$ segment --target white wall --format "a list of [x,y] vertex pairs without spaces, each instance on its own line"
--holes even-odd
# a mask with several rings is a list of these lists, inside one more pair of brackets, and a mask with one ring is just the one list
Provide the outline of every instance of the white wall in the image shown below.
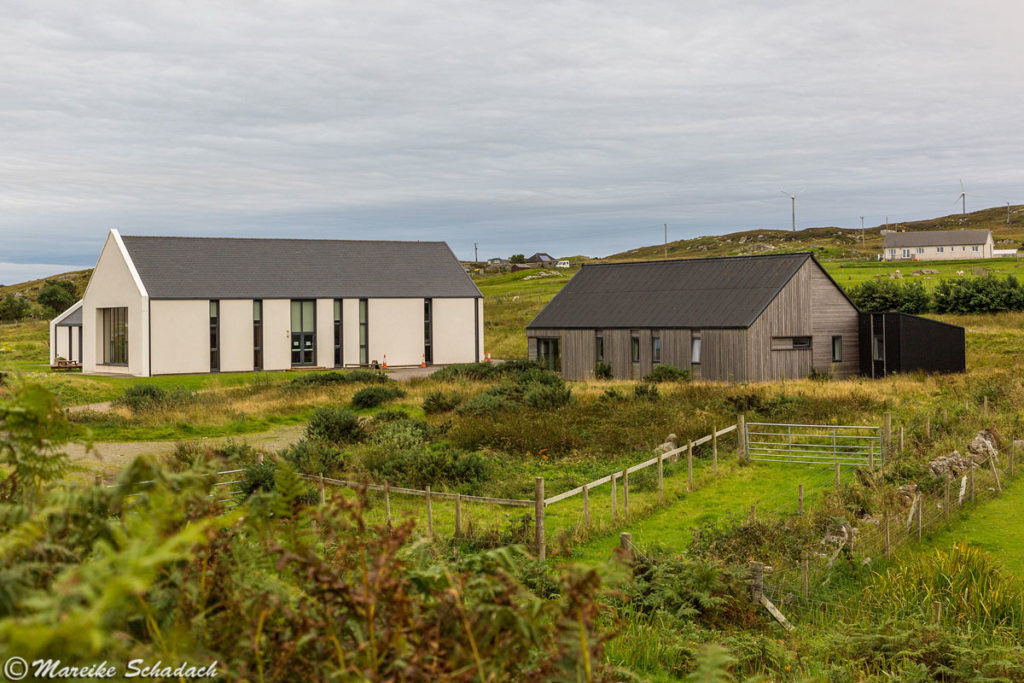
[[253,318],[253,303],[251,299],[220,300],[220,372],[237,372],[252,371],[254,367]]
[[151,305],[152,375],[166,374],[205,373],[210,371],[210,321],[208,300],[152,300]]
[[476,337],[474,333],[474,309],[477,299],[458,299],[434,298],[432,302],[433,312],[433,363],[440,365],[445,364],[474,362],[476,358],[475,349]]
[[54,364],[57,356],[73,361],[81,361],[78,342],[81,332],[81,326],[54,326],[51,331],[50,350],[50,364]]
[[334,368],[334,312],[333,307],[335,299],[316,299],[316,367]]
[[291,368],[291,332],[290,299],[263,299],[264,337],[264,370],[283,370]]
[[[404,298],[402,299],[370,299],[368,320],[369,326],[369,360],[384,363],[386,359],[388,366],[417,365],[421,363],[424,350],[424,300],[420,298]],[[358,326],[358,315],[356,321]]]
[[[985,245],[958,245],[941,247],[942,251],[939,251],[940,247],[929,246],[921,247],[896,248],[894,255],[891,248],[887,248],[883,251],[884,259],[888,261],[912,261],[916,259],[920,261],[943,260],[958,260],[988,258],[993,258],[993,243],[990,239]],[[904,256],[904,249],[909,250],[909,256]],[[974,251],[972,247],[978,247],[978,251]],[[918,253],[918,249],[922,249],[924,253]]]
[[[83,373],[106,373],[145,376],[149,374],[148,315],[148,301],[134,275],[113,231],[110,231],[83,299]],[[100,308],[126,307],[128,315],[128,350],[129,362],[127,366],[103,365],[102,316]]]
[[486,359],[484,332],[484,302],[483,297],[476,299],[476,304],[478,313],[477,318],[477,323],[478,355],[478,360],[482,361]]

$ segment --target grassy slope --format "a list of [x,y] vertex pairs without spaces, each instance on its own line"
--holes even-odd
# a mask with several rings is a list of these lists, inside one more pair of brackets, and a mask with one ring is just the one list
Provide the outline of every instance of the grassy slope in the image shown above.
[[954,522],[949,529],[933,536],[930,543],[937,547],[950,547],[954,542],[963,541],[978,546],[993,556],[1009,572],[1024,579],[1024,525],[1019,524],[1024,515],[1024,486],[1015,481],[1006,488],[1004,495],[969,512],[962,518]]
[[87,270],[67,272],[36,280],[7,285],[0,285],[0,298],[10,293],[29,297],[34,301],[47,280],[70,280],[75,283],[77,292],[82,295],[92,273],[92,268]]

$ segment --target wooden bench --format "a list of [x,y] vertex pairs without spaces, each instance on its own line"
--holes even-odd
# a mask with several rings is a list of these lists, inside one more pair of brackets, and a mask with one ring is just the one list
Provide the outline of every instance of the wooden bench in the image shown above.
[[51,365],[51,370],[68,370],[81,369],[82,366],[81,362],[64,359],[56,359],[53,365]]

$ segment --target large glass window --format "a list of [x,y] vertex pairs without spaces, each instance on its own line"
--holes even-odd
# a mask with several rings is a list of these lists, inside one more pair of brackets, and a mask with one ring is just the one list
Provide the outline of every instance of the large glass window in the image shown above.
[[832,336],[832,362],[842,362],[842,336]]
[[424,363],[432,363],[432,299],[424,299]]
[[661,348],[661,339],[657,336],[652,336],[652,363],[661,363],[662,359]]
[[561,372],[560,347],[560,339],[556,338],[537,338],[537,357],[542,366],[550,371]]
[[103,364],[112,365],[128,365],[128,310],[125,306],[117,308],[105,308],[101,309],[103,333]]
[[640,362],[640,341],[639,337],[631,337],[631,360],[634,364]]
[[219,371],[220,360],[219,333],[219,301],[211,300],[209,304],[210,351],[210,368],[211,372]]
[[263,368],[263,327],[262,310],[263,308],[261,300],[253,300],[253,329],[254,369],[259,370]]
[[595,339],[595,349],[596,363],[604,362],[604,341],[602,336],[597,336]]
[[368,344],[368,299],[359,299],[359,361],[361,365],[369,365]]
[[341,367],[343,364],[342,320],[342,300],[334,299],[334,367]]
[[308,366],[315,365],[316,360],[315,353],[315,331],[316,327],[315,314],[315,300],[292,300],[291,306],[292,356],[292,366]]
[[702,341],[700,337],[694,337],[691,342],[691,364],[701,364],[702,345]]

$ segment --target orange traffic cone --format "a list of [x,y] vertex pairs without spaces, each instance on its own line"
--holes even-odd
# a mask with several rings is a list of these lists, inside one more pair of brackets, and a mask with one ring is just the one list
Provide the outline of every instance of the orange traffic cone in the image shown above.
[[486,358],[485,362],[490,363],[491,361],[491,355],[489,352],[486,354]]
[[383,357],[383,363],[382,367],[385,371],[387,368],[386,353]]
[[426,367],[425,358],[425,354],[426,353],[422,354],[421,366],[419,367]]

